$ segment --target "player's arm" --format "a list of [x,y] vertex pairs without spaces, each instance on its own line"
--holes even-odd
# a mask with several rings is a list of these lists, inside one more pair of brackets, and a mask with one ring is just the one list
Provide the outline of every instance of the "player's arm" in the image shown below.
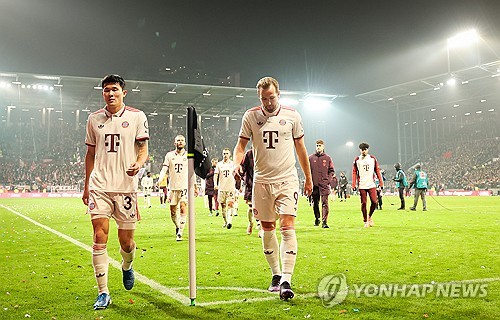
[[[167,156],[168,156],[168,152],[165,156],[161,171],[160,170],[159,176],[159,180],[157,181],[162,181],[165,179],[168,179],[168,160],[169,160]],[[166,178],[165,177],[166,175]],[[168,186],[168,183],[167,184]]]
[[84,190],[82,198],[83,203],[88,206],[89,190],[89,181],[90,175],[94,168],[95,154],[95,146],[92,146],[88,145],[85,157],[85,175]]
[[304,138],[302,137],[298,139],[294,139],[294,143],[298,159],[303,172],[305,177],[304,188],[304,193],[307,197],[312,193],[313,185],[309,159],[306,148],[304,142]]
[[219,173],[220,169],[219,167],[219,163],[217,163],[217,164],[214,171],[214,190],[218,190],[219,186]]
[[127,173],[129,176],[133,176],[137,174],[147,160],[148,156],[148,140],[136,140],[135,144],[138,148],[138,153],[136,161],[132,164],[130,166],[127,170]]
[[356,162],[357,158],[356,158],[353,163],[352,172],[352,184],[351,186],[353,190],[356,190],[358,177],[358,170]]
[[384,184],[380,169],[379,165],[377,160],[375,158],[375,172],[378,178],[379,182],[379,186],[382,190],[384,188]]
[[245,155],[245,149],[247,145],[249,140],[239,137],[236,145],[233,152],[233,161],[235,165],[235,174],[239,174],[241,170],[241,164]]

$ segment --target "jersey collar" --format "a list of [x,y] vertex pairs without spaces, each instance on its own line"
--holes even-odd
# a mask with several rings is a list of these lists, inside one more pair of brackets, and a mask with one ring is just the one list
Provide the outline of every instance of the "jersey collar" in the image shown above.
[[279,113],[281,109],[281,105],[279,103],[278,106],[275,111],[271,113],[267,112],[263,106],[262,105],[260,106],[261,110],[266,117],[269,117],[278,115],[278,113]]
[[117,117],[121,117],[123,114],[125,110],[125,104],[123,104],[121,109],[117,111],[117,112],[113,114],[109,111],[108,110],[106,105],[104,108],[104,110],[107,117],[110,118],[114,116]]

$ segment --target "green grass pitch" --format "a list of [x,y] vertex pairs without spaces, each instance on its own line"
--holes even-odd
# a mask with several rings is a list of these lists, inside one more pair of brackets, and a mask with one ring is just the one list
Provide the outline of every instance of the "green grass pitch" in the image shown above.
[[[334,318],[367,319],[500,319],[500,197],[428,197],[428,212],[421,212],[421,202],[417,211],[397,211],[397,197],[385,197],[384,209],[374,212],[375,227],[363,229],[358,197],[352,197],[346,202],[330,201],[330,230],[314,227],[312,209],[303,197],[300,201],[296,227],[299,247],[292,285],[297,296],[289,302],[280,301],[278,295],[265,292],[271,276],[256,233],[250,236],[246,234],[246,205],[240,201],[239,216],[234,218],[232,230],[222,229],[222,218],[208,215],[202,199],[196,199],[197,306],[188,306],[188,252],[187,229],[182,242],[175,242],[174,228],[166,209],[160,208],[158,198],[153,198],[153,208],[143,209],[143,199],[139,198],[141,220],[136,231],[137,253],[133,268],[141,275],[132,291],[127,291],[122,287],[120,270],[110,264],[109,285],[113,302],[107,310],[93,311],[92,306],[97,294],[91,261],[92,229],[81,200],[77,198],[49,199],[0,199],[0,319],[183,319],[327,319]],[[448,297],[431,294],[423,296],[355,296],[354,285],[413,284],[417,285],[448,283],[453,281],[486,284],[488,293],[480,297]],[[326,275],[345,274],[350,291],[342,303],[327,308],[317,294],[318,284]],[[120,261],[115,223],[111,223],[108,247],[110,258]]]

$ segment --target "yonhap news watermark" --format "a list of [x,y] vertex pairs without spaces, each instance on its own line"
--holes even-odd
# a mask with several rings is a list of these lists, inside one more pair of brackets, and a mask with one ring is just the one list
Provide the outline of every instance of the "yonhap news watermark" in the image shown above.
[[352,284],[348,285],[346,275],[342,274],[328,275],[322,278],[319,283],[317,293],[325,307],[332,307],[343,302],[349,294],[357,298],[366,297],[370,298],[381,297],[404,298],[422,298],[430,296],[438,298],[479,298],[486,297],[488,292],[488,284],[475,281],[471,281],[438,283],[433,282],[426,284],[399,284],[395,283],[381,284]]

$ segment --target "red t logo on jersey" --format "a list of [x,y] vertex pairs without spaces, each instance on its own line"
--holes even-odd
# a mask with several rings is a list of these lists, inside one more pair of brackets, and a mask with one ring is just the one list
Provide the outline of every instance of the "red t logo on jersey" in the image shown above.
[[275,149],[273,143],[278,143],[278,131],[263,131],[263,138],[264,136],[263,142],[268,144],[269,145],[265,148],[268,149]]
[[119,151],[117,149],[119,145],[120,135],[121,134],[105,134],[105,146],[107,147],[107,151],[110,152],[115,152]]

